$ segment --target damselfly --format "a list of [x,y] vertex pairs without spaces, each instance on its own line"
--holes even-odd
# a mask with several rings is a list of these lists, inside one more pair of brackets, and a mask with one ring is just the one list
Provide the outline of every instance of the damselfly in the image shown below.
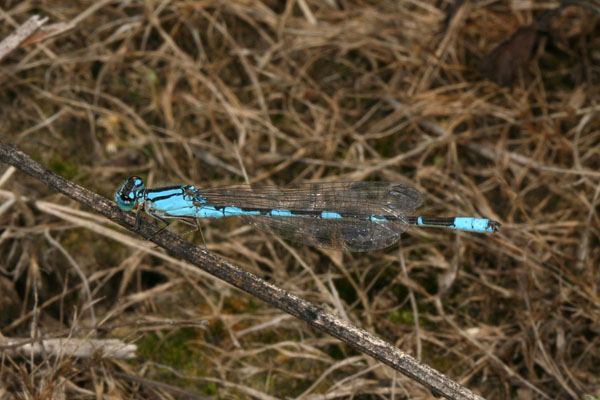
[[129,211],[135,208],[161,220],[174,219],[239,217],[253,226],[297,243],[347,251],[367,251],[388,247],[398,241],[400,236],[409,226],[438,227],[474,232],[495,233],[501,224],[493,220],[468,217],[437,218],[437,217],[410,216],[422,203],[422,197],[416,189],[403,185],[384,182],[355,182],[302,184],[287,188],[245,185],[200,189],[190,185],[174,186],[146,189],[141,178],[134,176],[128,178],[115,194],[115,200],[122,211]]

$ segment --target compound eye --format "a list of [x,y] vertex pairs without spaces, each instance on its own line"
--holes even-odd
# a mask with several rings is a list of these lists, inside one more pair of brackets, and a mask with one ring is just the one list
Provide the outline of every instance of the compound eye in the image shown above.
[[129,211],[135,207],[138,197],[143,194],[140,192],[144,190],[144,184],[142,179],[136,176],[133,176],[128,178],[115,194],[115,199],[120,209],[124,211]]
[[144,185],[143,181],[140,177],[134,176],[128,178],[127,183],[128,184],[130,183],[132,186],[132,191],[136,192],[144,189]]

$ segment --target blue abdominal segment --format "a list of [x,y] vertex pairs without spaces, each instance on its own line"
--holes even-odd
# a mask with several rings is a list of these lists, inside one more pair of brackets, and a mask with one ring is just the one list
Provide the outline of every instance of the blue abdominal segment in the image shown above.
[[327,219],[339,219],[344,217],[338,213],[334,212],[322,211],[321,214],[320,218]]
[[276,217],[274,216],[281,217],[292,217],[293,215],[293,213],[288,210],[282,210],[274,209],[269,212],[269,216],[271,216]]
[[493,233],[497,231],[500,225],[498,222],[487,219],[468,217],[436,218],[428,217],[409,217],[409,223],[412,225],[424,227],[440,227],[465,231],[483,233]]
[[454,220],[454,229],[476,232],[482,232],[495,233],[492,227],[490,224],[490,220],[486,219],[475,218],[467,217],[456,217]]

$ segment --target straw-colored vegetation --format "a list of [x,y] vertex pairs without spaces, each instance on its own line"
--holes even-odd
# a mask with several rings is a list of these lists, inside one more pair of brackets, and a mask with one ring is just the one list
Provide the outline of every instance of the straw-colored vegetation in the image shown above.
[[[201,222],[208,250],[380,336],[488,399],[600,397],[600,204],[600,40],[598,19],[593,7],[566,6],[535,27],[539,16],[560,3],[521,1],[503,2],[294,0],[186,1],[8,1],[1,4],[0,40],[35,13],[74,26],[59,35],[15,50],[0,63],[0,135],[55,172],[108,198],[127,175],[139,174],[152,186],[186,183],[209,187],[243,182],[284,185],[309,181],[383,180],[412,185],[424,194],[425,203],[418,214],[433,216],[481,216],[502,222],[498,234],[467,234],[438,229],[410,229],[396,247],[365,253],[343,253],[293,245],[231,220]],[[14,203],[0,211],[0,339],[41,337],[118,338],[138,345],[136,361],[47,355],[7,353],[0,359],[0,398],[182,398],[186,392],[225,398],[432,398],[428,389],[293,318],[209,276],[192,276],[178,265],[140,249],[143,242],[100,219],[32,178],[2,167],[0,201]],[[201,235],[182,224],[171,228],[202,247]],[[507,40],[518,28],[531,24],[533,30]],[[485,59],[504,40],[505,46]]]

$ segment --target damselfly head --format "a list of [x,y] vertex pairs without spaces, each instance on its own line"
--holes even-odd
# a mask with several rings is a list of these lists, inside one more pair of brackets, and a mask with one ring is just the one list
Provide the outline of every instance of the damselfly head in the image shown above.
[[131,211],[135,207],[137,200],[141,193],[144,189],[144,184],[142,178],[135,176],[133,176],[128,178],[118,190],[115,194],[115,200],[121,210],[126,211]]

